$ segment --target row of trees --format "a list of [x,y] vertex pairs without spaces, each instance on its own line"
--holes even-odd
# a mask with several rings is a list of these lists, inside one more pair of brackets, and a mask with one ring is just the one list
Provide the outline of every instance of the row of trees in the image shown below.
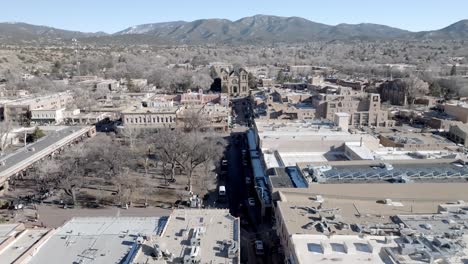
[[42,190],[60,189],[71,198],[74,204],[78,203],[77,195],[81,189],[91,182],[100,182],[101,185],[110,184],[115,187],[121,204],[127,203],[134,193],[138,191],[139,184],[135,176],[139,166],[144,168],[146,177],[151,164],[161,164],[166,186],[174,182],[177,175],[176,168],[182,172],[187,179],[187,191],[192,193],[192,182],[195,175],[205,177],[214,168],[214,164],[222,157],[226,143],[219,135],[206,132],[163,129],[156,132],[144,132],[137,130],[132,130],[122,133],[123,143],[118,138],[104,137],[94,144],[85,143],[85,146],[68,149],[61,155],[45,161],[37,167],[36,181]]

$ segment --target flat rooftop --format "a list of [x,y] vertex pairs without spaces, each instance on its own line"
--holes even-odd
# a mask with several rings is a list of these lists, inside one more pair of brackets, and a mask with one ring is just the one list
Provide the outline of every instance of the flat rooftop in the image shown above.
[[454,232],[465,230],[464,234],[468,228],[468,206],[459,213],[428,214],[413,214],[397,215],[397,219],[403,223],[408,227],[415,230],[419,233],[431,236],[443,236],[447,233],[448,234]]
[[152,217],[85,217],[81,218],[74,218],[56,231],[40,248],[36,254],[32,256],[28,263],[52,264],[71,263],[100,263],[104,264],[111,263],[122,263],[126,260],[131,259],[136,252],[138,244],[136,240],[140,235],[148,237],[158,236],[161,232],[168,218]]
[[391,182],[446,182],[450,181],[461,182],[468,182],[468,166],[453,160],[451,163],[446,160],[423,160],[423,162],[400,162],[396,161],[391,163],[382,163],[382,161],[372,162],[356,162],[351,164],[348,162],[329,162],[327,167],[323,167],[319,169],[313,165],[306,169],[314,181],[321,183],[340,182],[342,183],[347,182],[351,183],[364,182],[382,182],[386,181]]
[[307,184],[297,168],[298,167],[283,167],[281,168],[273,168],[274,175],[269,175],[269,179],[272,186],[276,188],[307,188]]
[[22,97],[12,100],[5,105],[9,105],[16,106],[21,105],[25,105],[30,104],[35,102],[39,102],[43,100],[47,100],[52,98],[56,98],[62,96],[71,96],[71,94],[67,92],[58,92],[60,93],[56,93],[45,95],[30,95],[26,97]]
[[[182,263],[184,256],[189,256],[193,247],[198,247],[199,249],[197,256],[201,261],[201,263],[239,263],[240,259],[240,233],[239,219],[234,217],[229,214],[229,210],[219,209],[177,209],[173,211],[161,236],[154,239],[150,244],[146,244],[138,254],[134,263]],[[153,246],[157,244],[163,252],[169,252],[173,254],[172,260],[157,259],[153,257]],[[233,243],[237,243],[239,249],[234,258],[228,258],[228,247]],[[191,246],[191,239],[196,231],[199,230],[199,246]]]
[[[437,213],[439,204],[461,200],[468,200],[468,183],[415,183],[413,184],[311,184],[309,188],[287,189],[277,189],[277,206],[287,230],[289,234],[321,234],[325,233],[316,225],[322,219],[328,218],[331,231],[342,235],[356,234],[357,231],[350,228],[343,228],[339,223],[350,225],[389,224],[394,223],[389,217],[404,214],[430,214]],[[317,201],[317,194],[324,199],[321,203]],[[383,203],[384,199],[390,199],[391,203],[387,204]]]
[[343,131],[331,123],[315,121],[307,122],[284,122],[280,121],[276,122],[268,121],[270,122],[256,121],[256,125],[260,142],[260,148],[263,150],[277,150],[281,154],[290,152],[295,153],[307,152],[308,153],[326,153],[339,148],[346,142],[362,143],[370,149],[377,149],[379,146],[379,140],[376,136],[366,133],[350,133],[347,131]]
[[395,143],[416,145],[421,144],[438,144],[451,145],[455,145],[453,142],[441,136],[430,133],[401,133],[398,132],[394,133],[381,133],[380,135],[387,138]]
[[24,230],[24,226],[23,226],[20,224],[0,224],[0,247],[3,243],[7,243],[9,238]]
[[385,237],[377,236],[362,237],[351,235],[330,236],[320,235],[293,235],[291,239],[296,257],[299,264],[314,263],[325,263],[323,264],[340,263],[353,264],[370,263],[377,264],[382,263],[386,263],[384,254],[381,254],[384,248],[397,246],[394,237],[385,244]]
[[147,107],[139,107],[133,106],[122,111],[121,110],[122,114],[148,114],[155,113],[153,114],[162,113],[174,113],[180,108],[176,106],[172,107],[161,107],[157,108]]
[[280,167],[287,166],[295,166],[299,163],[316,162],[338,161],[341,160],[348,160],[344,154],[344,152],[338,151],[334,152],[330,151],[326,153],[322,152],[298,152],[278,151],[275,153],[264,151],[263,156],[267,169],[270,168]]
[[36,229],[27,229],[18,234],[15,235],[15,239],[10,242],[0,253],[0,263],[13,263],[20,258],[30,249],[35,246],[38,241],[40,240],[47,234],[52,231],[49,229],[38,228]]

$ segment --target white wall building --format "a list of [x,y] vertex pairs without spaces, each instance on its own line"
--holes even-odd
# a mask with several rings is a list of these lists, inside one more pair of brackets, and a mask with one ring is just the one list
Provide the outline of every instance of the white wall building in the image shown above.
[[62,123],[64,119],[64,115],[63,114],[65,110],[65,108],[59,108],[57,109],[39,109],[31,110],[31,121],[35,123],[47,124],[57,124]]

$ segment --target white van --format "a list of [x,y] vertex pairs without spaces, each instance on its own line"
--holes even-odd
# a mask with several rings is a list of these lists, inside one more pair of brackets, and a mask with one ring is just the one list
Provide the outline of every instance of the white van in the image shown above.
[[225,196],[226,194],[226,190],[225,186],[219,186],[219,196]]

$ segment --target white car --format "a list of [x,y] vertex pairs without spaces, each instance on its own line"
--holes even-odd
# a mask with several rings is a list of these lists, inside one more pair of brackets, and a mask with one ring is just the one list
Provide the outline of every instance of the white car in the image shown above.
[[251,197],[249,199],[248,197],[248,202],[249,206],[255,206],[255,199]]
[[263,255],[264,253],[264,248],[263,241],[259,240],[257,240],[253,243],[255,243],[255,253],[258,255]]

